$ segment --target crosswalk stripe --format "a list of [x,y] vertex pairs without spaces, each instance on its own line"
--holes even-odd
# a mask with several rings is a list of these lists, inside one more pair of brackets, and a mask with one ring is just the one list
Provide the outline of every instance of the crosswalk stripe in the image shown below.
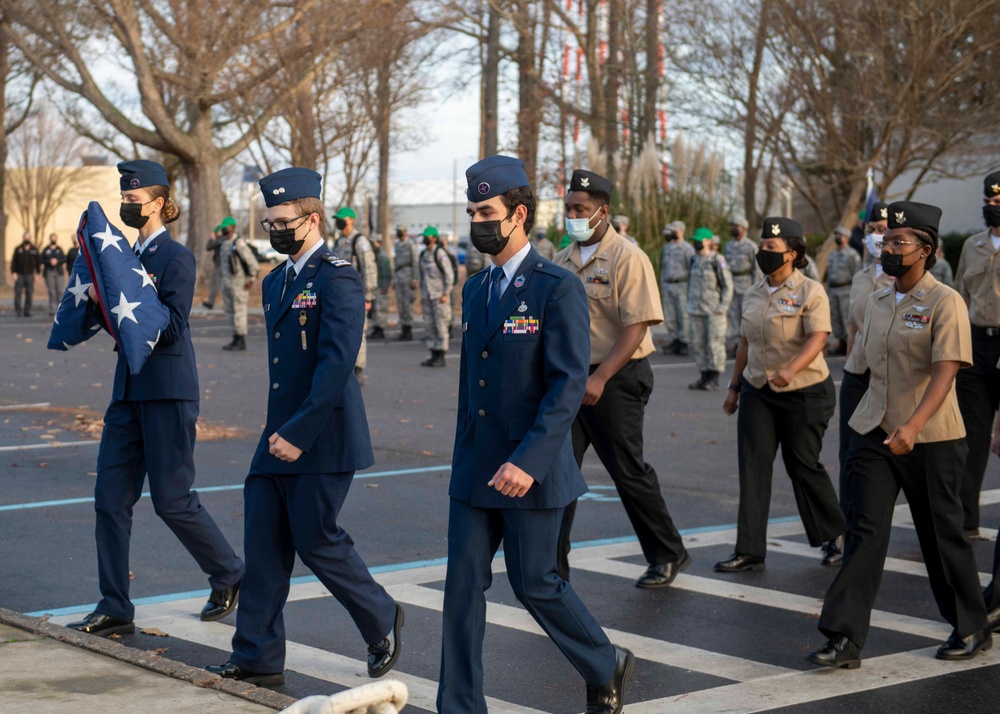
[[[814,617],[818,615],[822,606],[822,599],[804,596],[705,577],[681,573],[670,587],[683,590],[806,614]],[[932,639],[944,640],[950,633],[950,629],[946,624],[879,610],[873,610],[871,623],[874,627],[893,630]],[[631,579],[637,579],[644,571],[643,567],[615,560],[582,559],[574,565],[580,569]]]
[[[926,566],[920,562],[890,557],[886,557],[884,571],[927,578]],[[779,539],[771,539],[768,543],[769,549],[776,553],[783,553],[791,555],[814,558],[816,554],[816,550],[805,544]],[[979,572],[979,577],[981,585],[985,586],[992,580],[992,574]]]
[[[622,631],[605,628],[605,632],[614,644],[631,649],[637,657],[670,666],[711,675],[730,680],[743,681],[775,676],[791,671],[785,668],[727,655]],[[490,602],[487,605],[487,623],[544,637],[545,633],[526,610]],[[389,592],[397,601],[440,612],[443,608],[443,592],[418,585],[400,585],[389,588]]]
[[861,669],[851,671],[822,669],[804,671],[763,680],[758,680],[697,691],[660,699],[634,703],[626,702],[625,710],[630,714],[661,714],[668,711],[672,714],[748,714],[817,701],[984,667],[1000,663],[1000,654],[995,650],[967,661],[943,662],[933,658],[936,647],[863,660]]
[[[286,647],[286,668],[311,677],[346,687],[355,687],[370,681],[361,661],[312,647],[289,641]],[[190,616],[184,617],[163,617],[144,622],[141,626],[154,626],[175,637],[224,651],[229,651],[235,627],[222,623],[204,623]],[[436,711],[437,682],[394,670],[389,676],[404,683],[409,691],[408,703],[415,707]],[[487,697],[489,711],[501,714],[544,714],[538,710]]]

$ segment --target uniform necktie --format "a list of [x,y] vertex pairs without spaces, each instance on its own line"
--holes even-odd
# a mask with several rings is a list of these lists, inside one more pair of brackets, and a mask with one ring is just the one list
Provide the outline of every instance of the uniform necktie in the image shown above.
[[492,321],[499,306],[501,295],[500,286],[500,282],[503,275],[503,271],[501,267],[493,266],[490,272],[490,289],[488,301],[488,320]]
[[282,299],[287,291],[291,286],[295,280],[296,276],[296,273],[294,265],[290,265],[287,270],[286,275],[286,281],[283,290],[282,295]]

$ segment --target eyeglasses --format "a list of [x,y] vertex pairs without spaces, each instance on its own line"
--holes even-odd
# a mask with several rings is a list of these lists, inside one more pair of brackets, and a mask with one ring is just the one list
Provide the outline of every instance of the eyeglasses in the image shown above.
[[864,230],[864,232],[867,236],[873,233],[883,233],[886,231],[877,229],[871,225],[867,225]]
[[909,245],[921,245],[921,241],[906,241],[897,239],[887,241],[877,242],[875,246],[879,248],[890,247],[897,250]]
[[[272,222],[265,219],[260,221],[260,225],[266,233],[269,233],[273,230],[279,231],[284,231],[288,229],[290,223],[307,217],[312,214],[304,214],[297,217],[283,220],[277,220]],[[297,228],[300,226],[296,226],[293,228]]]

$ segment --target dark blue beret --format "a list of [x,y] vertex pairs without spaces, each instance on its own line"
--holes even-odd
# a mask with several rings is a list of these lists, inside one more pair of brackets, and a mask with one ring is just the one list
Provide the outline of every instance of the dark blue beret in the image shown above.
[[610,181],[596,173],[590,171],[579,169],[575,169],[572,175],[569,189],[571,192],[580,191],[589,193],[598,192],[606,193],[610,196],[613,192],[613,185]]
[[497,155],[483,159],[466,170],[467,186],[467,197],[469,201],[478,202],[487,200],[493,197],[498,196],[513,188],[528,187],[529,183],[523,161],[512,157]]
[[932,205],[910,201],[893,202],[888,207],[888,225],[889,229],[912,227],[916,228],[923,227],[930,228],[937,232],[942,213],[941,209]]
[[800,223],[792,219],[781,217],[768,217],[764,219],[762,228],[761,239],[776,238],[803,238],[803,231]]
[[259,184],[267,207],[272,207],[284,203],[304,198],[321,198],[321,175],[310,169],[293,167],[280,170],[260,179]]
[[169,188],[169,181],[165,169],[159,163],[147,160],[122,161],[116,166],[121,175],[120,182],[120,190],[124,191],[155,186],[165,186]]

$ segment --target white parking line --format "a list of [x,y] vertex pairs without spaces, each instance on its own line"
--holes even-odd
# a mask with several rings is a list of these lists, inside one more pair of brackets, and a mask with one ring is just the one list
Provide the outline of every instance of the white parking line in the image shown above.
[[57,442],[8,446],[0,447],[0,452],[13,452],[54,448],[64,448],[69,447],[99,445],[100,440],[87,440],[89,441],[65,442]]

